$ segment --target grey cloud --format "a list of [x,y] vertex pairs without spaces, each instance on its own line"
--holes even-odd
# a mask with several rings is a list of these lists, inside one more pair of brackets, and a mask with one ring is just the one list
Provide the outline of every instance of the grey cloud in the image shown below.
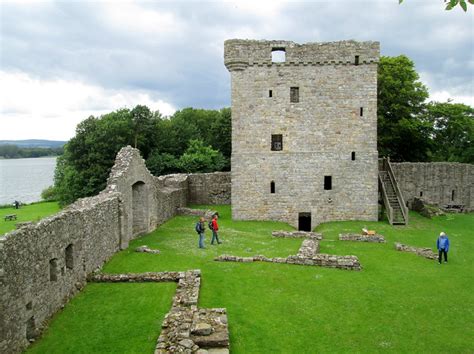
[[[407,2],[400,6],[395,2],[336,2],[287,3],[275,18],[262,19],[258,15],[240,11],[238,7],[222,3],[164,2],[149,2],[139,3],[141,7],[160,12],[171,12],[185,25],[184,33],[170,33],[166,36],[143,35],[124,28],[111,28],[104,19],[103,7],[93,2],[70,3],[62,2],[31,7],[2,4],[1,33],[2,69],[7,70],[19,70],[44,79],[56,78],[81,80],[109,89],[135,89],[148,92],[153,98],[166,101],[178,108],[191,107],[217,108],[230,105],[230,77],[223,65],[223,42],[227,36],[236,37],[249,30],[259,38],[292,40],[303,43],[309,41],[327,41],[347,39],[366,40],[380,40],[383,55],[407,54],[414,61],[419,72],[428,72],[433,80],[431,90],[448,90],[465,93],[472,85],[474,69],[469,63],[473,60],[473,35],[472,14],[445,12],[440,4],[414,3]],[[461,34],[455,38],[440,35],[446,32],[455,33],[462,30]],[[445,65],[448,60],[455,65]]]

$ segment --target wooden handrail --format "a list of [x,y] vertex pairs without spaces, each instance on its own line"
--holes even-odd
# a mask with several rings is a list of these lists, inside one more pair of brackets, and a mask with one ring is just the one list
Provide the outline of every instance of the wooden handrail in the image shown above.
[[387,216],[391,225],[393,224],[393,209],[390,205],[388,198],[387,192],[384,185],[382,176],[381,175],[379,171],[379,184],[382,192],[382,196],[385,207],[387,211]]
[[405,224],[408,224],[408,209],[405,204],[402,193],[401,192],[395,176],[392,169],[391,165],[388,159],[386,161],[384,158],[385,167],[385,171],[387,171],[391,181],[393,187],[398,199],[405,222]]

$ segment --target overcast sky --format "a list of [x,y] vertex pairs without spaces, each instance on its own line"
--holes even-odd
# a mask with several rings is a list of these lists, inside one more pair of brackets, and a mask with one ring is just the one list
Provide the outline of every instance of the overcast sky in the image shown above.
[[0,0],[0,139],[26,139],[30,138],[67,140],[73,136],[77,123],[91,115],[99,115],[121,108],[144,104],[167,115],[186,107],[215,109],[230,106],[230,75],[223,65],[223,42],[229,38],[290,40],[300,43],[355,39],[381,41],[381,55],[395,56],[403,53],[413,60],[422,80],[429,88],[431,100],[444,101],[449,99],[474,106],[474,7],[470,6],[467,15],[459,8],[445,12],[442,0],[406,0],[399,6],[397,0],[337,0],[294,2],[263,1],[259,0],[230,2],[218,1],[8,1]]

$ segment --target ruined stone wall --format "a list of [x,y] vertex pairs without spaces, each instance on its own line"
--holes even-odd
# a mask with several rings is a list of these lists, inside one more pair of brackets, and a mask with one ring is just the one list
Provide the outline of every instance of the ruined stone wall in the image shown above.
[[143,233],[151,231],[159,225],[176,214],[178,207],[186,206],[188,184],[187,175],[171,175],[158,178],[151,175],[146,168],[138,150],[126,146],[118,154],[105,190],[95,197],[81,199],[55,215],[9,233],[0,237],[0,353],[16,353],[22,351],[44,326],[46,321],[55,313],[76,293],[84,286],[87,276],[105,262],[118,250],[128,247],[129,241]]
[[[356,219],[377,220],[377,119],[376,115],[377,89],[377,65],[379,53],[379,42],[360,42],[349,41],[329,43],[311,43],[303,45],[285,41],[258,41],[230,40],[225,42],[225,64],[232,74],[232,214],[234,219],[280,220],[298,227],[299,213],[311,213],[311,227],[323,221]],[[286,61],[282,63],[272,63],[272,49],[285,49]],[[282,135],[282,151],[271,151],[272,135]],[[293,86],[298,88],[298,102],[289,102]],[[325,190],[325,176],[331,176],[331,190]],[[358,65],[354,65],[357,56]]]
[[55,215],[44,219],[35,224],[29,225],[0,237],[0,290],[1,310],[0,333],[0,353],[13,353],[21,351],[29,345],[29,340],[36,337],[39,328],[73,296],[85,285],[87,274],[100,266],[119,250],[120,238],[120,208],[119,195],[115,193],[104,193],[98,196],[81,200]]
[[421,198],[429,204],[436,204],[441,206],[449,204],[463,204],[467,210],[474,211],[474,165],[470,164],[440,162],[438,163],[395,163],[391,162],[392,168],[405,200],[410,202],[416,197]]
[[230,172],[217,172],[211,173],[192,174],[188,175],[188,203],[192,204],[219,205],[224,204],[230,204],[231,200],[231,176]]

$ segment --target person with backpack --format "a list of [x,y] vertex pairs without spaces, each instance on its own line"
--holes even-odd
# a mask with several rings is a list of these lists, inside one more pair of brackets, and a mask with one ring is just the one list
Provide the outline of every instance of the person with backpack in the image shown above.
[[214,240],[216,240],[218,244],[221,244],[218,237],[218,231],[219,229],[217,221],[218,217],[218,215],[216,212],[213,216],[212,221],[209,222],[209,227],[212,231],[212,236],[211,245],[215,244],[214,243]]
[[205,224],[205,220],[202,216],[199,221],[196,223],[195,228],[195,229],[199,236],[199,248],[205,248],[204,245]]

